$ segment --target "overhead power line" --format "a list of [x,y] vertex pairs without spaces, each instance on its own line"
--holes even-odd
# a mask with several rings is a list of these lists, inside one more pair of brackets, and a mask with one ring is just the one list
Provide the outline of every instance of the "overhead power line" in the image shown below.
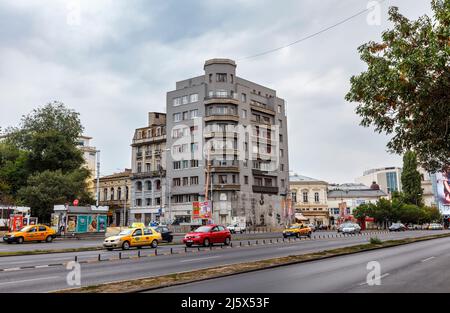
[[343,24],[350,20],[370,11],[378,5],[379,5],[385,1],[386,0],[382,0],[378,1],[375,1],[379,3],[376,5],[371,6],[352,15],[332,25],[322,29],[316,32],[299,39],[286,45],[275,48],[268,50],[252,55],[248,56],[238,59],[238,61],[243,60],[254,58],[269,54],[286,48],[291,46],[302,42],[319,35],[342,24]]

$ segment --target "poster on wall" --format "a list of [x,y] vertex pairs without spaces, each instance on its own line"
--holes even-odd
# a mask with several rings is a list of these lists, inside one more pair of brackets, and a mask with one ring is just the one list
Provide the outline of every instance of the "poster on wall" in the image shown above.
[[83,233],[87,232],[88,224],[88,217],[85,215],[79,215],[77,219],[77,223],[76,232],[79,233]]
[[23,228],[23,216],[21,215],[10,216],[10,231],[17,231]]
[[450,169],[447,169],[449,170],[440,173],[436,173],[435,175],[436,179],[436,184],[437,200],[440,211],[444,214],[450,214]]
[[107,226],[107,216],[105,215],[98,215],[97,218],[97,231],[102,232],[106,232]]
[[73,215],[69,215],[68,218],[67,228],[67,232],[75,232],[77,228],[77,216]]

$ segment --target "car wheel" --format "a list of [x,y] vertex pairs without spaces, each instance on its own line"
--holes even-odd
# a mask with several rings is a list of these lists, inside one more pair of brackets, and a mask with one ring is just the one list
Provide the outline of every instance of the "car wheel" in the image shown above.
[[47,236],[45,241],[48,243],[51,243],[53,239],[53,237],[51,236]]
[[130,247],[130,243],[127,241],[125,241],[122,245],[122,249],[124,250],[128,250]]
[[158,241],[157,240],[153,240],[151,244],[152,249],[153,248],[157,248],[158,244]]
[[242,230],[239,232],[242,234],[245,232]]
[[227,246],[229,245],[231,241],[230,237],[227,237],[225,240],[224,244]]
[[173,238],[169,238],[167,242],[170,243],[173,241]]
[[205,240],[204,238],[203,246],[207,247],[210,246],[210,242],[208,238],[206,238]]
[[18,245],[19,244],[22,244],[24,242],[24,238],[23,237],[19,237],[17,240]]

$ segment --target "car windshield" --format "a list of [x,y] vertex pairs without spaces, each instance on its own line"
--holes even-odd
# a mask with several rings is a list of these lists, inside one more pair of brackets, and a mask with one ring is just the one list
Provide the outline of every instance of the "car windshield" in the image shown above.
[[303,226],[301,225],[293,225],[288,228],[290,229],[295,229],[300,228]]
[[120,236],[127,235],[131,234],[132,230],[133,229],[125,229],[127,230],[122,230],[118,235]]
[[22,232],[26,232],[30,230],[31,228],[31,226],[25,226],[27,227],[24,227],[18,231]]
[[202,226],[198,228],[194,231],[196,232],[205,233],[210,231],[211,229],[211,227],[207,226]]

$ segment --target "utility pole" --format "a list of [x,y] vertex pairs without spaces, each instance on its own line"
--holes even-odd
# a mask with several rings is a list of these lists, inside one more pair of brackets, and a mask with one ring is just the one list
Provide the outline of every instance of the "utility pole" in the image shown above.
[[100,150],[96,150],[97,163],[96,178],[96,206],[99,207],[99,200],[100,196],[99,187],[100,169]]

